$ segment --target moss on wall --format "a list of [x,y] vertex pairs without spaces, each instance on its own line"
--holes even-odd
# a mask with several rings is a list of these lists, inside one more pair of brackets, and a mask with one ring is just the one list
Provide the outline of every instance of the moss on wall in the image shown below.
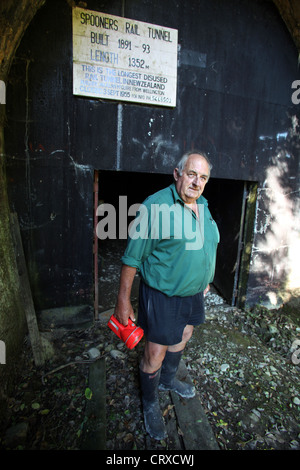
[[[20,357],[26,325],[24,312],[19,293],[19,279],[10,227],[10,211],[7,194],[7,189],[5,173],[5,147],[4,138],[5,116],[5,105],[1,103],[0,108],[0,340],[5,343],[6,364],[0,364],[0,412],[1,420],[5,422],[6,396],[14,382],[15,372],[20,363]],[[7,0],[0,5],[0,27],[1,31],[0,44],[0,80],[6,81],[15,52],[28,25],[39,8],[44,4],[46,0]]]
[[0,294],[0,340],[5,342],[6,356],[6,364],[0,365],[0,379],[1,383],[0,394],[0,410],[1,416],[5,416],[2,409],[4,407],[6,395],[13,383],[14,371],[20,355],[21,347],[25,329],[25,318],[19,296],[19,281],[14,252],[10,231],[9,220],[9,207],[7,197],[5,176],[3,166],[4,153],[3,132],[3,125],[0,129],[0,152],[1,156],[0,171]]

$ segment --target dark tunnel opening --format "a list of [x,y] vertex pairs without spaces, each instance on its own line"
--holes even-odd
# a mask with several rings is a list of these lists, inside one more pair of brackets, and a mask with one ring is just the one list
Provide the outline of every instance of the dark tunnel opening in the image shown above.
[[[147,196],[173,183],[173,176],[169,174],[105,171],[97,171],[98,182],[97,187],[98,191],[97,200],[98,204],[108,204],[115,208],[116,216],[115,238],[97,239],[97,274],[98,284],[97,301],[100,312],[114,307],[118,290],[118,286],[121,263],[121,257],[126,247],[128,224],[134,219],[128,215],[128,210],[132,205],[142,203]],[[241,264],[244,248],[247,244],[250,231],[245,229],[245,222],[249,223],[247,199],[253,183],[236,180],[221,179],[212,177],[206,186],[203,194],[208,200],[210,211],[219,228],[220,236],[215,277],[213,284],[222,297],[231,305],[237,305],[242,294],[243,290],[240,273],[249,269],[250,256]],[[137,300],[138,294],[138,278],[133,286],[132,297]],[[253,220],[249,222],[253,226]],[[126,231],[124,226],[126,222]]]

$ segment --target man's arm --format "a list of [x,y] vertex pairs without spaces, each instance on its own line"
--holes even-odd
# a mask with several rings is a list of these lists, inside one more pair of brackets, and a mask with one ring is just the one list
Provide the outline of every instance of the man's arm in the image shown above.
[[135,321],[135,317],[130,298],[133,281],[136,273],[136,268],[129,266],[123,264],[122,267],[120,277],[120,284],[118,296],[114,314],[117,320],[125,326],[127,326],[129,317],[133,321]]
[[206,295],[210,290],[210,286],[209,283],[203,293],[204,295],[205,297]]

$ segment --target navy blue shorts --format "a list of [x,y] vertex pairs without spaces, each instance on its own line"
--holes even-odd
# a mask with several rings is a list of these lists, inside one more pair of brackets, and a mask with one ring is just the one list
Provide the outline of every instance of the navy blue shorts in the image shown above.
[[192,296],[184,297],[173,296],[169,297],[159,291],[148,286],[141,279],[139,290],[138,324],[143,328],[147,340],[159,344],[168,346],[177,344],[181,342],[183,331],[186,325],[191,325],[195,326],[204,323],[205,319],[204,299],[203,292],[197,294]]

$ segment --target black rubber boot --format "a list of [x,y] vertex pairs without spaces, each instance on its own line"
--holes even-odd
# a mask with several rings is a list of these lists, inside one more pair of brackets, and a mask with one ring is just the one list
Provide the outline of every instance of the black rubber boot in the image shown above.
[[159,440],[164,439],[166,435],[165,427],[158,399],[158,387],[160,376],[161,369],[153,373],[149,374],[144,372],[140,368],[140,381],[142,393],[142,400],[144,417],[144,421],[146,430],[153,439]]
[[184,398],[191,398],[195,396],[195,387],[185,382],[179,381],[175,376],[177,372],[183,351],[175,352],[171,352],[167,351],[162,365],[159,386],[159,390],[165,391],[170,390],[175,392],[179,395]]

